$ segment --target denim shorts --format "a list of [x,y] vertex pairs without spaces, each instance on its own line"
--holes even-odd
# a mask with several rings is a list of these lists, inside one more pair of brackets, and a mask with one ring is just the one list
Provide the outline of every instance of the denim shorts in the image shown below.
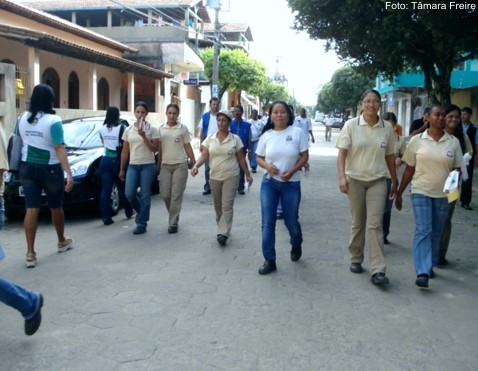
[[47,165],[22,162],[21,164],[19,173],[25,197],[25,208],[40,208],[42,192],[44,189],[47,199],[49,208],[62,208],[64,189],[64,175],[61,164]]

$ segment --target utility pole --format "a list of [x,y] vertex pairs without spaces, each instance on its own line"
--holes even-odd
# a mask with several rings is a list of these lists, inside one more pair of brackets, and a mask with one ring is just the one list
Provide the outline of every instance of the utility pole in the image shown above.
[[219,97],[219,66],[220,44],[220,33],[219,12],[221,7],[220,0],[208,0],[207,5],[215,10],[214,46],[213,63],[213,67],[212,86],[211,93],[212,97]]

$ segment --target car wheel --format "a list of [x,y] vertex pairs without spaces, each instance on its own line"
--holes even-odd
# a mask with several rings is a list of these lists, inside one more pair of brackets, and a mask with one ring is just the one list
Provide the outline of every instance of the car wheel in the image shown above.
[[111,210],[112,215],[117,215],[118,212],[120,208],[121,204],[120,190],[116,182],[113,185],[112,191],[110,196],[110,200]]

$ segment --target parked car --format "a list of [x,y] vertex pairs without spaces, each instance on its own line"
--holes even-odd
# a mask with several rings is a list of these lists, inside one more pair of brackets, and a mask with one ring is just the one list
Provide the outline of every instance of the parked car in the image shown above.
[[[66,121],[63,124],[65,145],[74,182],[73,191],[64,194],[64,200],[63,205],[65,209],[73,209],[87,205],[93,205],[99,209],[99,201],[101,186],[101,177],[99,171],[99,164],[104,151],[99,132],[105,117],[91,117]],[[17,172],[4,172],[5,188],[4,194],[5,204],[5,214],[9,219],[21,216],[24,212],[25,205],[23,189]],[[120,195],[118,185],[119,180],[114,184],[111,196],[111,207],[113,215],[117,214],[121,206]],[[159,182],[155,176],[151,188],[153,194],[159,194]],[[136,121],[134,117],[121,118],[132,124]],[[42,200],[42,208],[47,209],[46,195]]]
[[341,118],[335,117],[333,122],[332,127],[335,128],[341,129],[343,127],[344,123],[343,119]]

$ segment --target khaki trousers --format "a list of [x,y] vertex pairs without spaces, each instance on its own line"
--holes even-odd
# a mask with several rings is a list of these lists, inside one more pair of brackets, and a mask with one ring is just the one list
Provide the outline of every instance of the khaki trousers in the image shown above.
[[169,226],[178,225],[179,217],[182,206],[183,196],[186,186],[188,175],[187,161],[183,163],[175,164],[171,165],[167,164],[161,164],[160,181],[160,194],[163,199],[169,214]]
[[383,253],[383,237],[382,222],[386,198],[387,188],[386,179],[382,178],[374,181],[366,182],[355,180],[348,177],[349,185],[348,197],[352,216],[351,235],[350,242],[348,247],[352,263],[362,263],[364,259],[365,238],[367,238],[369,253],[369,260],[370,272],[372,275],[379,272],[385,273],[386,269],[385,261]]
[[210,179],[213,201],[216,215],[217,229],[217,233],[228,237],[232,227],[234,209],[233,209],[234,201],[239,183],[239,175],[225,179],[222,181]]

